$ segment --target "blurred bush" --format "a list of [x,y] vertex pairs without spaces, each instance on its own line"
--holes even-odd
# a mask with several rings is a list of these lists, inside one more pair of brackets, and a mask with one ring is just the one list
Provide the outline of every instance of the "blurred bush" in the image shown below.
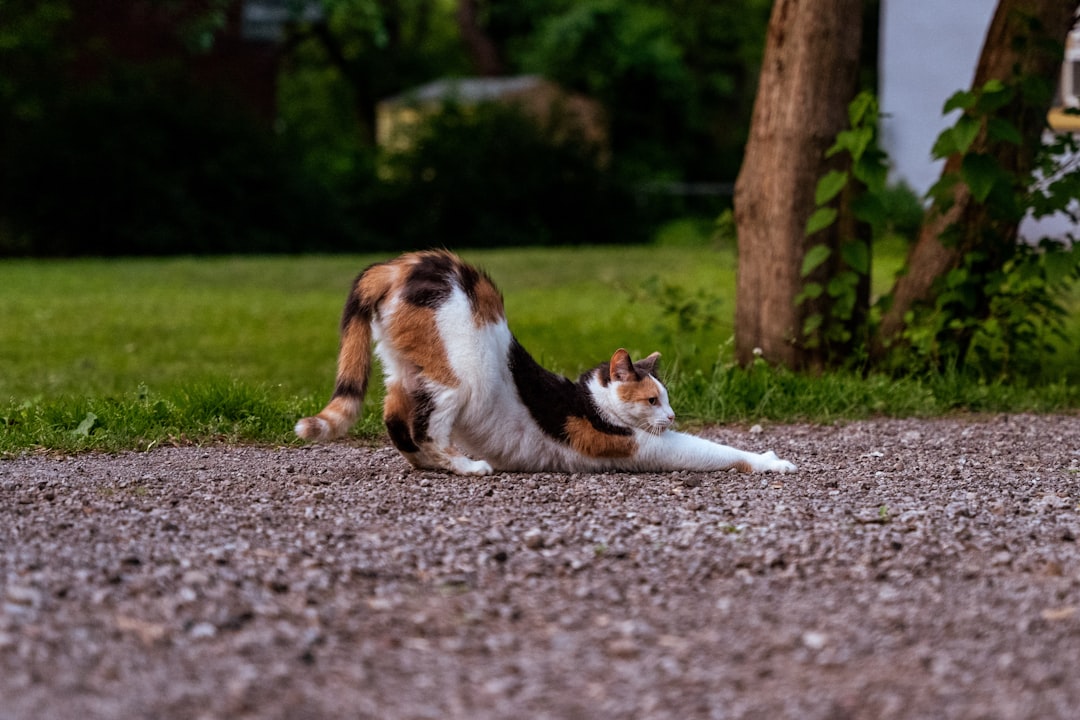
[[357,233],[321,183],[258,122],[189,84],[178,72],[142,67],[113,72],[103,81],[68,91],[31,122],[14,124],[6,142],[0,210],[6,221],[0,233],[0,254],[67,255],[116,255],[259,252],[358,249]]
[[20,125],[8,140],[0,198],[0,255],[74,256],[397,250],[435,246],[480,247],[549,244],[624,243],[647,239],[633,194],[606,168],[601,152],[555,114],[544,125],[509,105],[450,106],[418,125],[407,149],[378,156],[370,151],[351,159],[348,172],[320,173],[298,147],[174,74],[142,68],[115,73],[106,81],[67,94],[33,122]]
[[904,237],[909,240],[914,240],[922,224],[925,209],[921,197],[908,185],[902,181],[887,186],[881,194],[881,200],[885,207],[887,231]]
[[587,141],[558,111],[545,124],[528,117],[514,106],[489,103],[467,106],[451,103],[419,124],[403,149],[386,154],[379,163],[380,184],[368,218],[375,221],[384,236],[400,247],[452,246],[483,247],[518,245],[561,245],[632,242],[646,239],[633,194],[606,166],[601,149]]

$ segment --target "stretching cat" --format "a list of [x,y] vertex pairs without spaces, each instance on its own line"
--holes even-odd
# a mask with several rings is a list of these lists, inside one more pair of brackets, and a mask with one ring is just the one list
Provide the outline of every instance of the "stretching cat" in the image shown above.
[[343,311],[336,386],[329,404],[316,416],[300,420],[294,430],[301,438],[317,441],[343,436],[357,419],[371,373],[371,344],[374,339],[388,385],[383,415],[392,443],[413,466],[470,475],[486,475],[496,471],[715,471],[722,470],[791,472],[796,467],[772,453],[752,454],[669,429],[675,419],[664,387],[653,374],[659,353],[634,363],[622,348],[608,362],[582,375],[576,383],[543,369],[512,336],[505,317],[502,296],[488,276],[445,250],[409,254],[369,267],[356,279]]

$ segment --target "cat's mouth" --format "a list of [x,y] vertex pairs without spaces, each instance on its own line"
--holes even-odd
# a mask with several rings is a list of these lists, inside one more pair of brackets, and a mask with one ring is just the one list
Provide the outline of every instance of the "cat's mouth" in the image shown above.
[[671,428],[674,423],[672,422],[654,422],[646,425],[643,429],[650,434],[659,436]]

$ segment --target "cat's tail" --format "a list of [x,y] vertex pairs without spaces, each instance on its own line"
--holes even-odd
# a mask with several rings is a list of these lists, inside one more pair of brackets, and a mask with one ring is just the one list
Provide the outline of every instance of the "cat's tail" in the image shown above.
[[379,280],[382,274],[370,268],[357,278],[344,309],[341,324],[341,336],[335,387],[330,401],[317,415],[299,420],[294,429],[298,437],[312,441],[326,441],[344,436],[355,423],[360,414],[371,371],[372,320],[376,299],[385,295],[386,289]]

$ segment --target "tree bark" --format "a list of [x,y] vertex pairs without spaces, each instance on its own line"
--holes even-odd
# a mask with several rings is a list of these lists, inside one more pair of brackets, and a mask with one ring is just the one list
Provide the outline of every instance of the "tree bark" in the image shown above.
[[499,49],[496,43],[484,29],[480,20],[477,0],[459,0],[456,15],[457,22],[461,36],[469,56],[478,74],[482,76],[499,76],[505,74],[505,67],[500,56]]
[[736,182],[734,204],[739,243],[736,309],[736,357],[742,364],[751,361],[758,352],[768,361],[799,369],[814,369],[824,365],[823,349],[809,349],[801,343],[804,318],[811,312],[821,312],[821,305],[794,303],[805,282],[799,274],[807,248],[825,242],[836,248],[840,222],[808,239],[804,233],[806,222],[813,211],[816,182],[829,166],[824,154],[847,123],[847,107],[857,88],[862,28],[863,0],[775,0],[769,23],[762,69],[744,161]]
[[[892,305],[885,313],[872,349],[872,356],[880,358],[905,327],[907,311],[932,298],[937,281],[962,264],[966,255],[977,249],[985,256],[981,270],[999,269],[1010,245],[1016,242],[1020,217],[1002,217],[987,203],[977,203],[969,188],[961,182],[952,190],[951,205],[946,208],[932,207],[909,254],[907,273],[899,278],[894,288]],[[980,55],[971,89],[981,88],[992,78],[1008,83],[1021,78],[1056,78],[1062,62],[1062,49],[1080,3],[1075,0],[999,0]],[[990,141],[984,125],[968,152],[992,154],[1005,171],[1022,176],[1030,172],[1043,130],[1050,97],[1045,104],[1032,104],[1025,93],[1017,92],[1016,97],[996,114],[1019,128],[1023,141],[1018,145]],[[960,171],[963,157],[954,154],[946,160],[942,176]],[[950,241],[946,243],[941,239],[951,228]]]

